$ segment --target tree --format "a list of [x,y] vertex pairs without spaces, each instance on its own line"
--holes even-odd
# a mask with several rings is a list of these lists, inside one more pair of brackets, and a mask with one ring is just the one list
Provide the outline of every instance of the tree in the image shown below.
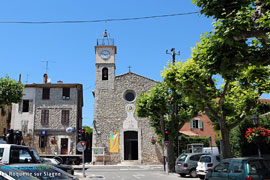
[[[201,13],[207,16],[215,18],[214,27],[215,29],[201,37],[201,42],[196,44],[196,46],[192,51],[192,57],[184,63],[178,63],[166,69],[162,75],[169,87],[175,87],[183,92],[190,102],[197,103],[201,110],[206,111],[212,121],[216,123],[217,127],[221,129],[223,140],[223,157],[227,158],[232,156],[230,148],[229,137],[230,130],[238,125],[250,112],[257,105],[256,100],[264,93],[268,93],[270,86],[269,82],[270,74],[269,68],[270,60],[270,2],[259,0],[255,2],[254,0],[230,0],[226,1],[206,0],[192,0],[197,6],[201,8]],[[175,76],[175,69],[177,69],[176,82],[170,79]],[[223,83],[219,88],[217,82]]]
[[4,78],[0,77],[0,105],[2,109],[3,109],[5,105],[8,105],[12,103],[18,103],[21,101],[23,94],[23,85],[10,78],[7,76]]
[[174,171],[175,154],[176,144],[178,136],[179,131],[185,123],[187,121],[191,119],[197,111],[196,112],[196,107],[186,103],[188,101],[183,97],[179,91],[178,92],[174,91],[174,88],[169,89],[167,84],[165,82],[161,82],[156,84],[153,88],[151,88],[149,93],[142,93],[138,99],[137,97],[136,106],[136,114],[140,117],[150,117],[150,123],[159,137],[159,142],[164,136],[164,129],[167,128],[169,132],[168,158],[169,166],[169,170],[170,172]]
[[88,126],[83,126],[83,130],[84,129],[86,133],[90,135],[93,131],[93,129]]

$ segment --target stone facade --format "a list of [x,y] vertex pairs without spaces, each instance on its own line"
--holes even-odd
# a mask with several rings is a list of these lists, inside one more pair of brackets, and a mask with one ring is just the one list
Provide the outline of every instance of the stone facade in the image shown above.
[[[32,146],[41,154],[76,154],[76,145],[78,142],[77,135],[77,130],[82,127],[83,88],[81,84],[63,84],[62,82],[55,84],[47,83],[47,76],[45,73],[44,78],[44,84],[24,84],[24,95],[21,103],[12,105],[12,113],[11,128],[15,130],[19,130],[23,132],[24,141],[25,145]],[[23,122],[27,121],[27,129],[23,128]],[[67,128],[72,129],[72,132],[66,132]],[[43,118],[43,123],[41,122],[42,116],[48,118]],[[45,89],[50,90],[45,93]],[[48,94],[45,99],[44,94]],[[46,123],[44,123],[44,119],[46,119]],[[26,104],[28,107],[24,108]]]
[[[93,150],[93,164],[97,164],[100,160],[108,164],[130,163],[135,164],[161,164],[163,161],[163,153],[159,144],[152,144],[151,139],[158,138],[150,124],[148,118],[140,118],[135,115],[135,109],[136,99],[142,92],[147,92],[155,85],[156,81],[150,79],[134,73],[130,72],[115,77],[115,62],[116,46],[96,46],[96,78],[94,95],[95,99],[94,112]],[[103,49],[111,51],[109,60],[101,58],[100,53]],[[104,156],[95,155],[94,151],[99,148],[104,148]],[[104,68],[108,69],[108,78],[103,79],[103,70]],[[112,139],[113,139],[112,133],[118,134],[117,140],[113,143]],[[112,150],[112,147],[117,143],[116,149]]]
[[[34,146],[36,150],[40,153],[45,154],[76,154],[77,133],[77,129],[82,127],[82,108],[83,104],[82,99],[82,84],[40,84],[42,85],[37,85],[36,92],[35,106],[34,137]],[[65,110],[69,112],[69,119],[68,123],[62,123],[62,111]],[[48,110],[48,123],[41,123],[42,115],[42,110]],[[43,99],[42,96],[43,88],[50,88],[50,95],[49,99]],[[67,99],[63,98],[63,88],[70,88],[70,97]],[[65,130],[70,127],[74,128],[75,132],[67,133]],[[67,152],[63,152],[61,148],[65,142],[67,148]],[[46,146],[42,148],[40,144],[42,140],[46,141]],[[42,138],[42,132],[46,132],[44,140]],[[56,143],[52,143],[51,140],[56,140]]]

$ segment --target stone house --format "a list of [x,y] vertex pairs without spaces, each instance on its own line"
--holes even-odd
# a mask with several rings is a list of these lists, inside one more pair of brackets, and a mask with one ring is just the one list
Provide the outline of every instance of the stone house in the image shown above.
[[150,124],[148,118],[140,118],[135,115],[135,107],[136,99],[141,93],[150,91],[148,90],[155,85],[156,81],[137,74],[130,71],[124,74],[116,76],[115,73],[115,56],[117,52],[112,39],[108,38],[105,31],[104,39],[98,40],[97,46],[95,46],[96,60],[96,72],[95,89],[93,93],[95,99],[94,103],[94,122],[93,141],[92,145],[93,151],[93,164],[103,163],[110,164],[161,164],[163,161],[163,153],[159,144],[152,144],[151,139],[158,138]]
[[22,101],[19,103],[14,103],[13,102],[12,107],[11,126],[10,127],[11,129],[18,130],[22,131],[22,134],[24,138],[24,144],[28,146],[32,146],[32,142],[34,123],[35,101],[35,95],[36,89],[32,87],[28,87],[27,83],[23,90],[23,94]]
[[[59,81],[55,84],[47,82],[47,74],[44,74],[44,79],[43,84],[25,84],[23,98],[22,102],[16,105],[12,114],[12,128],[16,130],[20,130],[25,133],[24,140],[27,139],[31,146],[35,148],[41,154],[76,154],[76,144],[78,141],[77,135],[77,130],[82,127],[83,88],[81,84],[65,84],[61,81]],[[67,132],[67,129],[73,129],[72,132]],[[30,138],[26,137],[30,136]]]

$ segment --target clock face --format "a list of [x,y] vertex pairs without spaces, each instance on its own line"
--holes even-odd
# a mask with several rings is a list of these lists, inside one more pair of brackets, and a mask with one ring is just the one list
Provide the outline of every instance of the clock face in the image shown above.
[[107,50],[102,50],[100,54],[101,56],[101,58],[106,59],[108,59],[110,56],[110,52]]

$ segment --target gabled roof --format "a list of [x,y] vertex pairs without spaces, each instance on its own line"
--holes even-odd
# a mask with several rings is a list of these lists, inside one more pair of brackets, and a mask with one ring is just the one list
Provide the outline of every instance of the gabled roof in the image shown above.
[[154,80],[143,76],[132,72],[128,72],[117,76],[115,76],[115,78],[119,78],[125,76],[132,75],[139,76],[139,77],[147,79],[156,83],[159,82]]
[[270,103],[270,99],[258,99],[259,102],[264,103]]

